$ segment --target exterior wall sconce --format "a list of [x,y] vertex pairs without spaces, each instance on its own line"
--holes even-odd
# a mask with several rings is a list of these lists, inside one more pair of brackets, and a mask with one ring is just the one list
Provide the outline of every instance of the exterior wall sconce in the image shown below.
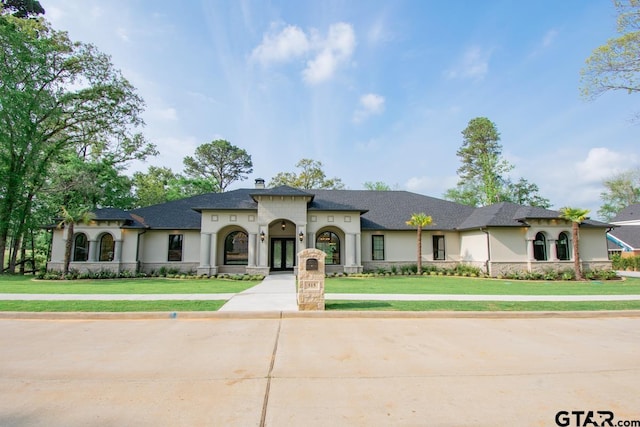
[[261,242],[264,242],[265,238],[265,234],[263,230],[262,232],[261,230],[260,237]]
[[303,243],[304,235],[304,234],[301,230],[298,236],[301,243],[302,241]]
[[285,230],[286,226],[286,224],[284,220],[281,222],[281,229],[284,230]]

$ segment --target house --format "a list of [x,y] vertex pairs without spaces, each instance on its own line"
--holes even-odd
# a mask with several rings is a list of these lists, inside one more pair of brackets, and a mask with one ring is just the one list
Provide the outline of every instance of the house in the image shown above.
[[[313,246],[326,252],[326,272],[357,273],[416,263],[416,229],[405,224],[412,214],[423,212],[433,217],[433,224],[423,229],[423,266],[453,267],[460,263],[476,266],[493,276],[516,271],[541,271],[572,268],[571,222],[559,218],[556,211],[504,202],[490,206],[478,208],[404,191],[330,190],[303,190],[289,187],[265,188],[264,180],[258,179],[254,188],[207,194],[128,211],[113,209],[95,210],[95,219],[88,225],[76,224],[74,236],[68,236],[63,229],[53,229],[52,250],[48,270],[62,270],[66,239],[73,239],[71,268],[79,270],[143,271],[148,272],[165,268],[206,275],[233,273],[268,274],[275,271],[294,271],[297,252]],[[609,224],[587,220],[580,227],[580,254],[585,269],[606,269],[612,267],[607,255],[606,234]]]
[[608,245],[610,255],[619,253],[623,256],[636,256],[640,255],[640,204],[634,204],[625,208],[621,211],[612,219],[611,224],[616,226],[607,233]]

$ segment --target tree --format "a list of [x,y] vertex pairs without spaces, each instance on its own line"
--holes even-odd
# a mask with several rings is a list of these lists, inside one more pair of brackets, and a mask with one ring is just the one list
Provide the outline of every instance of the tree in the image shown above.
[[346,188],[339,178],[335,178],[327,179],[322,167],[322,162],[309,159],[301,159],[295,166],[301,169],[299,174],[288,172],[280,172],[270,181],[269,186],[272,187],[283,185],[287,185],[295,188],[306,189],[333,189],[337,190]]
[[373,182],[366,181],[363,185],[365,189],[372,191],[390,191],[391,187],[387,184],[383,182],[379,181]]
[[572,242],[574,261],[574,268],[576,280],[585,280],[581,270],[579,250],[579,225],[588,218],[586,217],[590,211],[586,209],[564,207],[560,209],[560,218],[567,220],[572,222]]
[[93,159],[111,157],[114,162],[135,158],[141,159],[156,151],[135,129],[143,125],[141,115],[144,103],[131,85],[112,64],[109,57],[101,53],[92,45],[71,42],[66,33],[53,30],[47,22],[41,19],[20,19],[8,14],[0,14],[0,137],[0,174],[3,178],[0,187],[0,266],[4,265],[5,249],[9,240],[20,241],[38,193],[48,182],[53,166],[64,151],[77,150],[78,155],[89,156]]
[[196,149],[195,158],[188,156],[184,158],[183,162],[186,168],[185,172],[189,177],[196,178],[201,178],[210,181],[217,186],[219,192],[224,192],[229,185],[235,181],[247,179],[247,175],[253,171],[253,166],[251,157],[244,149],[231,145],[231,143],[225,140],[216,140],[201,145]]
[[610,39],[603,45],[594,50],[581,71],[582,93],[587,99],[593,99],[605,92],[622,90],[630,94],[640,91],[640,82],[638,78],[640,70],[640,16],[640,2],[636,0],[614,0],[614,5],[618,13],[617,24],[618,37]]
[[171,169],[164,167],[160,167],[150,166],[147,172],[136,172],[133,176],[133,185],[135,189],[135,205],[138,207],[148,206],[200,194],[217,191],[217,187],[212,181],[201,178],[194,179],[185,177],[179,174],[174,174]]
[[432,224],[432,217],[427,215],[423,213],[414,213],[408,221],[406,221],[406,224],[417,228],[417,273],[420,274],[422,273],[422,228]]
[[640,203],[640,169],[636,169],[623,172],[615,175],[603,181],[605,191],[601,193],[601,198],[604,203],[598,211],[598,215],[606,221],[609,221],[624,208],[635,203]]
[[444,197],[456,202],[473,206],[485,206],[504,201],[511,201],[515,203],[526,203],[535,206],[549,207],[550,201],[538,195],[538,187],[522,178],[514,184],[506,175],[513,169],[512,165],[501,157],[502,147],[500,143],[500,135],[495,124],[485,117],[479,117],[471,120],[466,128],[462,131],[463,137],[463,143],[457,154],[462,164],[457,171],[460,179],[456,188],[447,190]]
[[523,205],[533,206],[545,208],[545,209],[551,207],[551,203],[550,200],[543,197],[538,194],[539,190],[538,186],[534,183],[530,183],[524,178],[520,178],[518,182],[507,181],[506,188],[506,194],[503,196],[506,201]]
[[77,210],[69,210],[63,206],[61,209],[61,219],[58,225],[58,228],[67,228],[67,238],[65,244],[64,264],[63,275],[66,276],[69,272],[74,236],[74,230],[75,224],[88,224],[91,220],[95,218],[95,215],[85,208],[81,208]]
[[32,16],[45,14],[45,10],[37,0],[0,0],[0,10],[3,9],[8,12],[12,12],[13,16],[20,18],[27,18]]

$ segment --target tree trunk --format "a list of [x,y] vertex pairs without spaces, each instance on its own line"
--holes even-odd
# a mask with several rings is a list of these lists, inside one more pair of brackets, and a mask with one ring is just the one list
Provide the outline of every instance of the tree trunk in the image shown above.
[[421,257],[422,251],[422,240],[421,236],[422,234],[422,230],[420,226],[418,226],[417,231],[417,240],[418,238],[417,245],[417,274],[421,276],[422,270],[422,255]]
[[580,261],[579,248],[579,224],[576,222],[572,222],[572,233],[574,260],[574,268],[576,280],[584,280],[581,269]]
[[65,225],[68,227],[67,239],[65,247],[64,264],[63,276],[68,275],[71,258],[74,234],[74,222],[70,222]]

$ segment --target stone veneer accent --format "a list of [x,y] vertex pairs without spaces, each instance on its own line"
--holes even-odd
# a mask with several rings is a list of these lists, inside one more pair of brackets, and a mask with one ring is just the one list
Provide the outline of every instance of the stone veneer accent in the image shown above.
[[298,309],[302,311],[325,310],[325,298],[324,294],[325,284],[325,259],[326,255],[323,251],[316,249],[305,249],[298,253],[297,295]]

